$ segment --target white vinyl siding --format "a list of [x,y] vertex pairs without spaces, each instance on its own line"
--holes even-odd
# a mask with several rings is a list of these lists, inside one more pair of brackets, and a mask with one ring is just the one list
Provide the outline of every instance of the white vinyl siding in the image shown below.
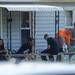
[[13,12],[11,13],[12,19],[12,48],[18,50],[19,49],[21,44],[20,33],[20,12]]
[[7,11],[4,9],[2,9],[2,21],[3,33],[3,38],[2,38],[4,42],[4,46],[6,50],[7,48]]
[[[12,34],[11,32],[12,36],[11,34],[12,40],[11,38],[12,42],[12,50],[18,50],[20,46],[21,42],[20,37],[20,13],[18,12],[11,12],[12,23],[11,24],[11,30]],[[3,36],[4,44],[5,48],[7,48],[7,19],[6,15],[7,13],[6,10],[3,10],[3,20],[2,18],[3,22]],[[11,23],[8,24],[9,28],[8,29],[10,29],[10,25],[9,27],[10,24]],[[9,44],[10,44],[10,38],[9,39]],[[10,37],[10,32],[9,31],[9,35]],[[6,13],[6,14],[5,14],[5,13]],[[10,45],[9,45],[9,46],[10,46]]]
[[59,14],[59,28],[64,28],[66,23],[65,18],[65,12],[64,11],[60,11]]

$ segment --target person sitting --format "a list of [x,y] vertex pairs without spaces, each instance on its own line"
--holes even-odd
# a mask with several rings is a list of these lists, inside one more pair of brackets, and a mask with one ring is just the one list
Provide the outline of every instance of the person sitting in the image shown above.
[[16,54],[24,54],[24,51],[29,50],[28,53],[32,53],[32,40],[34,39],[30,38],[29,38],[27,43],[23,44],[20,48]]
[[[53,38],[48,36],[48,34],[46,34],[45,33],[44,38],[47,42],[47,49],[46,49],[40,53],[43,53],[50,54],[49,57],[50,59],[54,60],[53,55],[57,55],[59,53],[63,51],[61,50],[56,42],[57,41]],[[45,56],[41,56],[42,60],[47,60]]]
[[4,47],[4,44],[3,39],[0,38],[0,60],[6,60],[6,56],[4,56],[8,53],[7,52]]
[[4,47],[4,43],[2,39],[0,37],[0,51],[6,49]]

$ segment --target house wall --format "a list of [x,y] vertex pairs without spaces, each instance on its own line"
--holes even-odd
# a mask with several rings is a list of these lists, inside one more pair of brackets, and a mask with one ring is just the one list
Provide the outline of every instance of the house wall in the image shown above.
[[[20,35],[20,12],[11,12],[12,21],[11,26],[11,33],[12,31],[11,36],[12,37],[11,39],[12,41],[11,40],[12,44],[11,46],[12,46],[12,50],[18,50],[21,44]],[[3,33],[4,45],[6,49],[7,47],[7,12],[4,8],[3,10],[3,14],[2,17],[3,15],[2,21],[3,19]],[[8,39],[9,45],[10,46],[10,23],[8,23],[8,31],[9,31],[8,35],[9,35],[8,37],[9,41]],[[9,47],[9,48],[10,48],[10,47]]]
[[[45,49],[46,49],[47,45],[47,44],[43,37],[45,33],[47,33],[52,37],[56,36],[55,35],[55,12],[53,11],[49,11],[51,12],[36,12],[36,31],[35,36],[36,42],[35,40],[36,45],[34,46],[36,46],[36,50],[41,51]],[[59,16],[59,23],[60,27],[58,28],[63,28],[65,24],[65,16],[63,11],[60,11]]]
[[19,49],[21,45],[21,41],[20,28],[20,12],[13,12],[11,13],[12,21],[12,49],[14,49],[18,50]]
[[7,48],[7,11],[4,9],[2,9],[2,28],[3,36],[2,34],[3,37],[2,38],[4,42],[4,47]]

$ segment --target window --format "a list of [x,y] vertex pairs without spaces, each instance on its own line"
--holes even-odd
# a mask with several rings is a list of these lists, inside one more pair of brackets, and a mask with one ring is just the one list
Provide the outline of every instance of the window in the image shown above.
[[22,12],[22,26],[21,24],[22,28],[26,28],[27,27],[28,29],[29,25],[29,12]]
[[71,11],[66,11],[66,26],[72,26],[73,18],[73,16],[72,18],[73,12]]

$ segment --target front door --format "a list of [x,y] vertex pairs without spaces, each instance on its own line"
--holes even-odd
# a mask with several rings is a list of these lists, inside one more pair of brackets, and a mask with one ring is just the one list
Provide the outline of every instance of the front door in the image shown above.
[[22,12],[21,15],[21,41],[22,45],[26,43],[27,43],[29,36],[30,38],[32,34],[31,31],[31,27],[32,29],[31,24],[32,26],[31,21],[31,12]]

